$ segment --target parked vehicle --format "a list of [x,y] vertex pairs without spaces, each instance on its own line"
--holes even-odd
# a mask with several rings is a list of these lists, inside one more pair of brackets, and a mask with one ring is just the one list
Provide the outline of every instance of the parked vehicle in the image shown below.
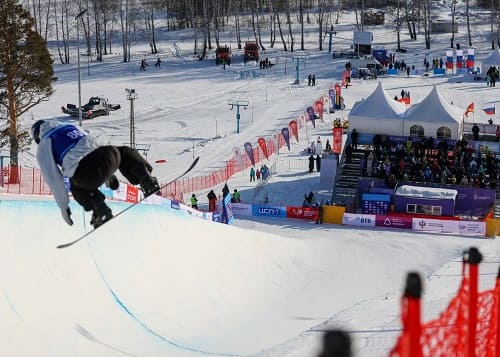
[[229,47],[227,46],[220,46],[216,49],[215,53],[216,57],[215,62],[216,60],[216,65],[222,64],[226,63],[224,64],[230,65],[231,63],[231,52]]
[[[114,111],[119,109],[122,107],[118,104],[114,105],[108,103],[108,99],[103,97],[90,97],[89,102],[81,107],[82,114],[82,118],[87,119],[91,119],[97,117],[97,116],[108,115],[110,111]],[[79,111],[77,106],[73,104],[67,104],[67,107],[62,106],[62,112],[75,117],[79,117]]]
[[245,63],[249,61],[258,61],[259,59],[259,50],[258,45],[254,42],[247,42],[245,43],[244,52],[244,61]]

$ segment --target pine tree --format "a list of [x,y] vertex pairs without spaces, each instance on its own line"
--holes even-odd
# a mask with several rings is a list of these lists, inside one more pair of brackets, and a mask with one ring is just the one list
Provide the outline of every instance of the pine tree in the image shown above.
[[9,183],[19,183],[18,164],[18,152],[31,143],[29,132],[20,128],[19,121],[20,116],[28,110],[42,101],[46,101],[53,92],[52,86],[53,68],[52,60],[44,40],[34,29],[34,18],[16,0],[1,0],[0,6],[0,119],[7,119],[7,125],[0,132],[0,147],[8,146],[10,151],[10,164],[11,168]]

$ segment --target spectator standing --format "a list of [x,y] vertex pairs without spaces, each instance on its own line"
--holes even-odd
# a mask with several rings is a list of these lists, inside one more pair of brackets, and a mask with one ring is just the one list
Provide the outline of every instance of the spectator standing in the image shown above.
[[317,172],[320,172],[321,168],[321,156],[319,155],[317,155],[315,160],[316,162],[316,168]]
[[240,198],[240,193],[236,190],[238,189],[234,189],[233,195],[232,196],[232,200],[230,200],[234,203],[240,203],[241,199]]
[[310,155],[309,160],[309,173],[312,173],[314,170],[314,166],[315,160],[313,155]]
[[474,141],[478,141],[479,139],[479,132],[480,130],[477,124],[474,124],[473,128],[472,126],[473,139]]
[[209,190],[211,191],[207,194],[207,196],[209,203],[209,212],[214,212],[216,207],[216,205],[217,197],[213,190]]
[[256,172],[254,167],[251,167],[250,172],[250,182],[255,181],[255,178]]
[[323,224],[324,208],[322,204],[319,204],[318,207],[318,217],[316,221],[316,224]]
[[373,151],[371,151],[368,156],[367,159],[367,174],[370,178],[372,175],[374,159],[375,155],[374,155]]
[[352,145],[350,144],[348,144],[345,149],[346,158],[346,162],[349,163],[351,162],[353,151]]
[[156,62],[155,65],[156,68],[161,68],[161,62],[162,62],[160,58],[161,57],[158,57]]
[[308,76],[308,86],[311,86],[312,84],[312,76],[310,73]]
[[256,172],[256,177],[257,181],[260,181],[261,175],[261,173],[259,169],[257,169]]
[[496,132],[496,140],[497,142],[500,141],[500,125],[497,125]]
[[316,84],[316,79],[315,74],[313,74],[311,80],[312,82],[312,86],[315,86]]
[[351,131],[351,136],[352,146],[355,151],[358,147],[358,138],[359,134],[356,129],[353,129],[352,133]]
[[197,206],[198,201],[195,194],[193,193],[190,200],[192,208],[197,209],[198,209],[198,204]]
[[147,61],[146,63],[146,59],[142,59],[141,62],[140,71],[145,71],[147,66],[148,66]]

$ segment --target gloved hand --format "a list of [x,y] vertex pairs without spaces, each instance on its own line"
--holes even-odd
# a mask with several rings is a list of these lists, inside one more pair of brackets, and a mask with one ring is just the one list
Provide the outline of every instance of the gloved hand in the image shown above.
[[68,225],[73,225],[73,222],[71,218],[71,211],[69,207],[67,207],[66,210],[61,210],[61,213],[63,218]]

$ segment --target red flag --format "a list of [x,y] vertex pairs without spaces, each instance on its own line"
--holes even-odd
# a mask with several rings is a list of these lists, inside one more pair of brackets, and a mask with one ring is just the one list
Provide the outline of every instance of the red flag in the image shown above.
[[292,135],[296,138],[297,142],[299,142],[298,129],[297,125],[297,121],[295,120],[293,120],[289,122],[289,124],[290,130]]
[[315,103],[315,109],[318,114],[321,120],[322,118],[323,120],[323,101],[321,100],[317,100]]
[[471,111],[473,114],[474,110],[474,103],[470,103],[467,108],[464,114],[466,115],[464,116],[468,116],[468,115]]
[[266,142],[264,138],[260,137],[258,140],[258,143],[263,153],[266,158],[267,160],[268,158],[268,153],[267,146]]
[[337,154],[339,154],[341,153],[342,145],[342,128],[338,127],[334,128],[333,129],[333,152]]

